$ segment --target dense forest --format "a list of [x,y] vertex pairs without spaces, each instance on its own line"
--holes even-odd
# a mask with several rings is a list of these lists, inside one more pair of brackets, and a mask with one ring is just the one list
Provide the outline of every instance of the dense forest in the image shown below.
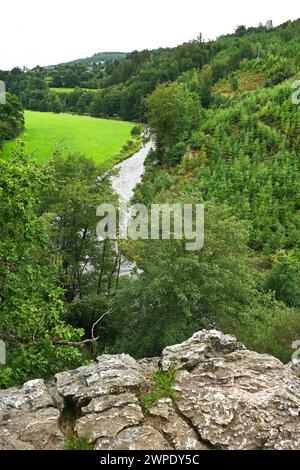
[[[17,95],[26,109],[57,112],[66,111],[105,117],[117,116],[126,120],[145,121],[147,112],[146,97],[160,84],[172,82],[188,72],[196,70],[200,71],[207,65],[201,85],[197,85],[203,107],[211,105],[211,94],[219,107],[221,99],[229,98],[232,90],[242,92],[258,87],[271,87],[291,77],[299,70],[299,21],[285,23],[274,30],[270,20],[266,25],[253,28],[238,27],[235,34],[220,37],[217,41],[204,42],[201,33],[197,39],[171,49],[135,51],[124,57],[108,55],[107,59],[93,62],[82,60],[50,67],[37,67],[32,70],[13,69],[9,72],[0,71],[0,79],[6,82],[8,91]],[[54,88],[75,88],[71,93],[56,93]]]
[[[97,240],[95,230],[97,221],[95,209],[101,202],[117,202],[109,182],[109,171],[83,156],[71,155],[66,158],[54,154],[44,166],[35,163],[33,156],[27,155],[21,141],[11,160],[0,161],[0,302],[1,314],[0,337],[8,343],[9,363],[0,369],[0,386],[7,387],[37,377],[49,378],[57,371],[84,363],[102,352],[127,352],[137,357],[158,355],[165,345],[181,341],[200,328],[218,328],[235,335],[250,348],[275,355],[284,361],[290,360],[292,342],[300,338],[300,106],[292,102],[293,84],[300,77],[300,19],[274,28],[271,21],[254,28],[238,27],[234,33],[206,43],[201,36],[176,48],[137,52],[104,61],[83,61],[29,70],[14,69],[0,72],[0,80],[5,80],[9,92],[6,106],[0,106],[0,143],[21,133],[23,126],[22,107],[33,110],[87,114],[98,117],[110,117],[146,123],[155,134],[156,148],[148,155],[144,179],[135,192],[134,201],[148,205],[162,202],[205,203],[205,245],[201,251],[186,252],[181,241],[128,241],[120,244],[122,254],[136,263],[138,270],[133,278],[119,278],[120,252],[116,252],[113,242]],[[68,92],[54,90],[61,87],[74,89]]]

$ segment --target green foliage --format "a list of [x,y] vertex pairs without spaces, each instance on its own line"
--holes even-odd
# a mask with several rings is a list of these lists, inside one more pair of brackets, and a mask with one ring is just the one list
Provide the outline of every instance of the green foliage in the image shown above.
[[[58,280],[63,289],[68,321],[75,327],[80,327],[84,329],[86,337],[90,337],[92,326],[100,316],[108,310],[110,301],[118,286],[118,271],[119,255],[116,251],[114,241],[107,240],[99,241],[96,234],[96,227],[99,219],[96,215],[96,208],[103,203],[112,204],[117,202],[116,197],[112,194],[106,169],[98,165],[93,161],[81,155],[71,155],[64,157],[57,155],[49,165],[52,171],[55,184],[55,191],[49,191],[47,187],[41,192],[39,210],[47,220],[50,243],[53,251],[59,255],[60,265]],[[112,341],[116,333],[113,325],[109,322],[109,318],[105,318],[95,329],[95,336],[101,335],[100,347],[104,347]],[[90,352],[95,355],[99,352],[95,344],[95,350]]]
[[237,337],[241,341],[249,348],[258,352],[270,354],[280,359],[285,363],[290,361],[293,353],[295,352],[292,347],[293,342],[299,339],[300,335],[300,310],[286,307],[285,304],[276,301],[272,295],[262,294],[258,291],[256,301],[252,305],[250,309],[244,311],[245,315],[240,323],[235,325],[225,322],[222,326],[225,332],[233,332]]
[[166,156],[166,159],[169,165],[175,165],[179,163],[184,155],[186,151],[186,144],[183,142],[179,142],[170,148]]
[[[257,282],[255,273],[248,264],[249,250],[247,246],[248,236],[247,226],[232,216],[228,208],[206,203],[205,224],[205,244],[202,250],[186,251],[185,241],[172,240],[168,241],[156,240],[139,241],[126,246],[126,255],[137,263],[142,272],[137,278],[117,293],[114,300],[116,313],[120,327],[119,338],[113,350],[120,352],[124,350],[137,357],[148,357],[159,355],[166,345],[180,342],[196,331],[203,328],[220,327],[223,318],[231,317],[234,322],[239,322],[245,309],[255,299]],[[176,203],[202,202],[198,194],[176,196]],[[162,192],[160,196],[164,202],[174,202],[175,195]],[[157,196],[154,202],[161,201]]]
[[136,126],[133,127],[131,132],[132,136],[139,136],[141,135],[141,131],[142,131],[141,127],[136,125]]
[[[249,248],[253,228],[251,223],[244,223],[233,216],[239,203],[248,180],[248,175],[235,167],[235,158],[228,167],[228,196],[231,207],[223,207],[215,203],[205,202],[205,247],[199,252],[186,252],[184,243],[175,240],[138,242],[126,246],[125,254],[136,262],[142,273],[116,294],[115,300],[120,326],[119,336],[113,351],[126,351],[137,357],[159,355],[164,346],[182,341],[201,328],[217,328],[235,335],[250,348],[275,355],[286,362],[291,356],[291,344],[299,335],[300,318],[298,309],[292,309],[274,299],[273,294],[268,294],[265,290],[275,290],[276,297],[294,308],[298,305],[299,273],[297,252],[288,255],[288,260],[280,259],[279,265],[274,261],[274,268],[266,279],[254,269],[253,253]],[[193,146],[198,148],[192,156],[186,156],[176,168],[159,170],[148,165],[143,183],[136,192],[135,201],[148,204],[163,202],[182,203],[187,202],[201,203],[203,186],[199,189],[198,178],[203,175],[203,185],[209,183],[208,172],[215,173],[222,161],[209,159],[212,151],[222,151],[224,139],[212,146],[203,131],[193,134],[194,141]],[[256,198],[264,189],[257,168],[253,163],[253,174],[248,172],[256,191]],[[235,198],[235,193],[229,190],[230,174],[238,178],[241,195]],[[222,179],[215,178],[211,187],[216,195],[221,194],[226,187]],[[281,180],[282,188],[278,186],[277,198],[284,195],[288,172],[284,170],[285,177]],[[272,170],[276,169],[273,159],[273,167],[266,161],[267,168],[263,173],[272,178]],[[259,222],[267,224],[269,220],[262,216]],[[266,211],[274,210],[265,202]],[[278,171],[285,165],[282,158]],[[289,204],[295,204],[295,199],[287,200]],[[297,178],[297,174],[292,174],[290,178]],[[223,168],[227,168],[225,159]]]
[[142,394],[139,396],[139,400],[142,407],[148,410],[154,403],[163,398],[170,398],[175,404],[178,399],[176,392],[172,389],[172,385],[174,380],[175,372],[174,366],[170,366],[167,371],[159,370],[153,373],[151,387],[148,393]]
[[12,139],[20,134],[23,129],[24,125],[24,120],[23,111],[19,101],[16,96],[6,93],[6,100],[5,104],[0,104],[0,151],[4,141]]
[[158,148],[162,153],[162,155],[172,147],[179,141],[183,141],[187,139],[191,131],[197,127],[199,122],[199,101],[197,102],[196,96],[189,91],[186,86],[175,82],[169,85],[162,85],[157,87],[148,100],[149,114],[149,123],[151,128],[155,131],[157,140]]
[[191,136],[190,144],[193,149],[205,148],[206,162],[194,170],[194,182],[190,183],[201,191],[205,200],[213,200],[231,205],[236,215],[251,222],[250,243],[255,250],[270,253],[283,249],[287,249],[299,245],[300,221],[298,212],[300,188],[299,143],[298,130],[300,119],[300,107],[291,103],[291,89],[289,85],[283,85],[271,90],[264,90],[243,95],[240,99],[233,100],[225,109],[216,109],[207,112],[199,131]]
[[[0,386],[14,385],[36,377],[48,377],[62,369],[78,364],[80,360],[80,355],[77,349],[63,344],[64,341],[78,341],[84,332],[80,329],[75,329],[65,323],[66,313],[63,302],[63,291],[57,284],[58,266],[50,247],[44,221],[37,213],[38,197],[41,190],[46,184],[50,191],[53,180],[48,167],[38,167],[19,147],[16,151],[13,159],[9,161],[0,160],[0,282],[1,315],[0,334],[5,339],[10,338],[7,350],[8,361],[7,366],[0,369]],[[55,341],[63,343],[55,345]]]
[[67,437],[67,438],[64,444],[64,450],[72,451],[81,450],[81,451],[92,450],[92,446],[87,437],[79,437],[75,434],[74,433],[70,433]]
[[231,88],[232,86],[232,91],[238,91],[239,85],[237,79],[234,77],[233,76],[230,80]]
[[290,306],[300,308],[300,257],[298,251],[292,251],[287,253],[283,252],[273,256],[273,264],[272,269],[267,278],[266,287],[270,290],[275,292],[277,299],[281,300]]

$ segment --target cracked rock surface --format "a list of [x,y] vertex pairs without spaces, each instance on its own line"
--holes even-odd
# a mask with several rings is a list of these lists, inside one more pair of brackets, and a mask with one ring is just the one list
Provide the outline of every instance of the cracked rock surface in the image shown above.
[[[73,411],[73,432],[79,438],[87,438],[95,450],[148,450],[271,449],[300,449],[300,382],[295,364],[285,366],[276,358],[249,351],[233,337],[214,330],[210,331],[202,330],[182,344],[165,348],[161,357],[137,361],[125,354],[99,356],[96,363],[67,372],[57,374],[55,381],[47,385],[41,380],[32,380],[19,389],[0,390],[0,449],[64,449],[67,431],[63,424],[64,407],[69,406]],[[161,398],[147,410],[142,409],[138,397],[149,388],[149,378],[159,364],[165,372],[171,365],[175,370],[173,387],[178,398],[174,404],[170,398]]]
[[0,390],[0,450],[23,450],[56,449],[62,448],[64,437],[59,427],[59,423],[60,411],[55,407],[55,403],[46,386],[43,380],[34,380],[24,384],[21,389],[16,389]]

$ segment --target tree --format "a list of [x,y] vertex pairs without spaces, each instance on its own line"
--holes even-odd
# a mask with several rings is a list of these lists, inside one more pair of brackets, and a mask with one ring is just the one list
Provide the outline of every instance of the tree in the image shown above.
[[159,85],[148,99],[147,102],[149,110],[148,114],[150,127],[155,132],[159,150],[168,152],[169,149],[179,141],[184,141],[189,137],[191,130],[195,128],[199,121],[199,110],[200,106],[194,94],[188,91],[186,85],[175,82],[169,85]]
[[12,386],[33,378],[42,377],[46,378],[63,369],[79,364],[81,356],[79,352],[71,343],[79,341],[83,333],[82,329],[75,329],[65,323],[66,313],[63,302],[63,290],[58,286],[57,279],[59,266],[56,254],[51,251],[44,220],[37,215],[38,194],[42,187],[47,186],[49,190],[53,189],[53,182],[47,166],[42,167],[35,164],[28,155],[24,154],[22,147],[19,147],[11,160],[6,161],[0,160],[0,305],[1,311],[0,338],[7,342],[8,358],[7,366],[0,368],[0,386]]
[[[232,332],[233,325],[241,321],[246,304],[250,305],[255,297],[255,274],[246,261],[249,253],[247,246],[247,226],[230,215],[230,211],[224,207],[207,204],[205,215],[205,246],[201,251],[186,252],[184,241],[173,240],[169,241],[156,240],[135,242],[134,246],[128,247],[126,253],[137,261],[141,273],[124,288],[117,293],[115,300],[115,310],[122,328],[116,350],[128,352],[138,357],[146,355],[158,355],[164,346],[182,341],[192,333],[202,328],[222,327]],[[176,203],[199,202],[197,195],[176,198]],[[166,193],[160,195],[166,203],[168,198]],[[169,201],[174,202],[175,197],[169,194]]]
[[274,291],[277,299],[281,300],[291,307],[300,307],[300,254],[296,250],[289,253],[282,252],[273,256],[274,264],[270,273],[267,278],[267,289]]
[[244,36],[246,34],[247,30],[247,28],[243,25],[241,25],[236,28],[235,33],[238,36]]
[[[79,155],[70,155],[66,157],[56,155],[50,164],[55,184],[55,191],[49,191],[47,186],[41,194],[41,202],[39,210],[49,222],[49,241],[51,248],[59,257],[61,261],[57,279],[64,293],[64,299],[68,313],[68,319],[72,325],[83,328],[87,339],[90,335],[91,329],[96,320],[108,310],[111,297],[115,292],[118,281],[118,267],[120,259],[119,254],[116,250],[114,241],[107,240],[101,241],[97,239],[96,227],[99,220],[96,215],[96,210],[99,205],[105,203],[111,204],[116,200],[110,188],[109,173],[102,167],[86,157]],[[100,326],[103,340],[100,347],[104,346],[114,334],[113,330],[105,329],[107,318],[95,329],[96,337]]]
[[234,90],[234,92],[238,91],[239,87],[238,81],[236,77],[231,77],[230,80],[230,84],[233,92]]
[[5,104],[0,104],[0,148],[3,141],[11,139],[15,137],[23,131],[24,125],[24,119],[23,110],[21,105],[17,97],[9,93],[6,93],[6,100]]

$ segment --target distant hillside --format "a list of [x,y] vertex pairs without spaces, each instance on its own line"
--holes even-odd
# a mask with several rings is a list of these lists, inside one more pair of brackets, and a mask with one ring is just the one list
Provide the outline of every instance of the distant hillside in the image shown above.
[[65,63],[66,64],[89,64],[98,63],[104,61],[111,61],[124,59],[129,54],[125,52],[99,52],[89,57],[78,59]]

